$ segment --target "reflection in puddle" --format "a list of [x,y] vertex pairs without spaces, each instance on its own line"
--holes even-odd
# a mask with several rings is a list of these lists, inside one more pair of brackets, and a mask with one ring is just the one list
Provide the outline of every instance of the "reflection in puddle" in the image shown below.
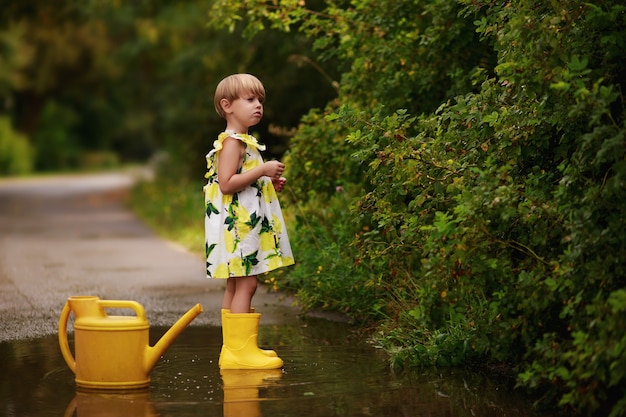
[[[62,359],[56,336],[39,339],[0,344],[0,416],[77,416],[81,417],[154,416],[294,417],[367,416],[393,417],[418,416],[538,416],[530,407],[502,384],[486,377],[460,370],[427,370],[399,376],[389,370],[387,359],[383,353],[353,338],[347,324],[307,318],[297,325],[260,327],[259,342],[278,351],[285,363],[284,370],[243,371],[235,370],[219,372],[217,364],[221,343],[221,328],[189,326],[178,338],[152,370],[149,390],[116,393],[76,391],[73,374]],[[152,328],[151,344],[165,332],[166,328]]]
[[64,417],[74,416],[99,417],[154,417],[159,416],[150,399],[150,395],[149,390],[143,390],[138,392],[114,393],[106,392],[102,393],[92,392],[77,392],[65,411]]
[[223,417],[258,417],[262,415],[260,402],[262,398],[267,398],[267,392],[260,393],[261,389],[265,391],[274,384],[279,382],[283,374],[282,370],[221,370],[221,375],[223,383]]

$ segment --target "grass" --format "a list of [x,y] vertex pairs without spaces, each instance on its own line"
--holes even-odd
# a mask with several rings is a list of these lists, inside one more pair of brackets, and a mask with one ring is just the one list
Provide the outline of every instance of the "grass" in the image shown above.
[[180,180],[159,179],[158,181],[141,181],[133,188],[129,202],[131,209],[151,228],[162,237],[175,242],[181,245],[192,253],[200,256],[204,256],[204,205],[202,187],[202,183]]

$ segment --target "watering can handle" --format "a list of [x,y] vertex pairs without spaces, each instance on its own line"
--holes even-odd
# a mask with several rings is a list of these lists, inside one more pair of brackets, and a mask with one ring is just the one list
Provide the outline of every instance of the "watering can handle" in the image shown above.
[[137,317],[143,321],[147,321],[145,310],[142,305],[135,301],[127,300],[98,300],[99,307],[108,308],[117,308],[132,309],[136,313]]
[[[70,314],[72,310],[68,301],[64,306],[59,319],[58,330],[58,336],[60,349],[63,357],[69,368],[75,373],[76,365],[76,361],[70,349],[67,334],[67,327]],[[121,308],[132,309],[140,320],[146,321],[146,314],[142,305],[135,301],[117,300],[98,300],[99,306],[103,308]]]
[[58,336],[60,348],[64,359],[71,370],[75,373],[76,363],[75,359],[72,354],[69,347],[69,343],[67,337],[67,326],[69,317],[71,310],[69,303],[70,302],[66,302],[61,313],[59,321],[58,332]]

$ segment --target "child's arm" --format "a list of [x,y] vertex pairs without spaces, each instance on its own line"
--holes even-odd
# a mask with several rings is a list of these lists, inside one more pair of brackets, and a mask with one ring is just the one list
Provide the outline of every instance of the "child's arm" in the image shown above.
[[245,188],[262,176],[267,176],[271,178],[279,178],[284,170],[284,164],[278,161],[268,161],[244,173],[236,174],[242,162],[245,148],[239,140],[231,138],[226,138],[220,151],[218,159],[218,180],[220,189],[223,194],[233,194]]

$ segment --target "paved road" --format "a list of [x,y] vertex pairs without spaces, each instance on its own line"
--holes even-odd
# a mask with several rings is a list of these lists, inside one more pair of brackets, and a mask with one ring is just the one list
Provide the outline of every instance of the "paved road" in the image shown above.
[[[134,181],[133,175],[126,172],[73,176],[60,176],[32,179],[0,180],[0,341],[42,336],[56,333],[59,314],[67,298],[73,295],[96,295],[103,299],[135,300],[144,305],[151,326],[170,326],[186,311],[197,303],[203,304],[204,311],[191,325],[219,325],[219,314],[224,281],[205,279],[203,260],[158,237],[136,218],[123,204]],[[295,323],[299,312],[288,297],[269,293],[261,286],[255,296],[254,305],[263,315],[262,324]]]

